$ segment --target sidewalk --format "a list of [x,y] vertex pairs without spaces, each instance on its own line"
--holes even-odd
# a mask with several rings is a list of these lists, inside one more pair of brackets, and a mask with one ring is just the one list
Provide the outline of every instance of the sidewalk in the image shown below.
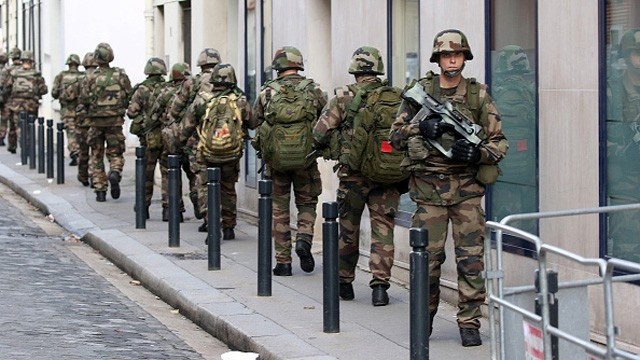
[[[180,247],[168,248],[168,223],[161,221],[160,188],[154,188],[154,197],[145,229],[136,229],[133,207],[135,199],[135,149],[127,149],[125,167],[121,184],[122,196],[114,201],[107,192],[107,202],[97,203],[92,189],[83,186],[76,180],[77,168],[68,166],[69,159],[65,157],[65,184],[56,184],[57,173],[51,182],[36,170],[20,164],[20,152],[11,155],[3,146],[0,150],[0,180],[47,214],[51,214],[57,223],[78,236],[154,293],[194,322],[233,348],[261,353],[260,359],[306,359],[310,360],[341,359],[410,359],[409,290],[401,284],[393,284],[389,291],[391,300],[388,306],[375,308],[371,305],[370,274],[359,269],[354,284],[356,298],[352,301],[340,301],[340,333],[328,334],[323,332],[323,311],[321,239],[314,243],[313,250],[316,261],[316,270],[309,275],[300,270],[298,260],[294,255],[293,277],[273,277],[272,297],[257,296],[257,228],[255,219],[239,219],[236,231],[236,240],[221,242],[221,270],[208,271],[207,248],[204,244],[206,234],[196,231],[202,220],[195,220],[189,200],[185,198],[186,209],[185,222],[180,225]],[[440,304],[429,346],[430,359],[486,359],[490,358],[488,327],[485,321],[481,330],[484,346],[469,348],[461,347],[455,318],[456,308],[447,304]]]

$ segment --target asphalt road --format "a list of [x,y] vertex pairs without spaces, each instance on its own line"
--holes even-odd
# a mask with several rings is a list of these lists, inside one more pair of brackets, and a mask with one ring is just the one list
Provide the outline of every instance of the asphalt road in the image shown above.
[[0,184],[0,312],[0,359],[20,359],[220,359],[220,355],[229,350],[225,345],[202,330],[145,289],[85,244],[67,233],[6,187]]

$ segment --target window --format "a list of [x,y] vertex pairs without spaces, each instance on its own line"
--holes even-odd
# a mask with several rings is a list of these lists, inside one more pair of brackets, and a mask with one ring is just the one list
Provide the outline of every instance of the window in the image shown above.
[[[640,0],[606,0],[605,15],[604,53],[606,58],[605,82],[606,104],[605,128],[606,154],[606,164],[604,174],[604,205],[620,205],[640,202]],[[640,232],[639,211],[605,214],[605,255],[640,263],[640,243],[637,236]]]
[[[387,65],[387,75],[392,85],[402,88],[413,80],[420,77],[420,63],[419,14],[419,0],[388,0],[389,17],[391,16],[390,28],[388,29],[391,48],[390,60]],[[395,222],[399,225],[410,226],[410,218],[416,207],[407,194],[402,194],[400,201],[400,211]]]
[[[245,92],[248,100],[252,105],[256,98],[257,90],[256,78],[257,68],[256,41],[260,35],[258,19],[260,7],[256,6],[256,0],[245,0],[245,50],[245,67],[247,70],[245,74]],[[245,184],[250,187],[255,188],[257,185],[257,161],[256,152],[251,145],[250,141],[246,141],[245,146],[244,166],[245,168]],[[249,134],[252,139],[255,135],[255,131],[251,129]]]
[[[500,164],[503,173],[491,188],[487,198],[487,216],[494,221],[499,221],[508,215],[538,211],[538,173],[537,124],[536,45],[536,0],[513,1],[509,0],[492,0],[490,6],[491,25],[490,34],[490,83],[489,90],[501,115],[503,131],[509,142],[510,147],[507,156]],[[532,256],[528,251],[533,248],[529,243],[511,236],[505,236],[505,250]],[[538,232],[538,221],[531,220],[508,224],[534,234]]]

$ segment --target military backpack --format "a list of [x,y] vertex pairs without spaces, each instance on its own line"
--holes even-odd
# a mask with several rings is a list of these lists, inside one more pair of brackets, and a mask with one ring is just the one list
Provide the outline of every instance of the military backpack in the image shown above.
[[92,95],[92,110],[96,116],[102,117],[111,116],[122,116],[127,106],[128,100],[127,95],[121,84],[120,79],[123,74],[123,70],[116,68],[109,68],[95,72],[95,89]]
[[288,171],[304,169],[313,162],[315,158],[307,158],[307,154],[311,153],[313,143],[312,130],[317,117],[317,103],[314,92],[316,88],[312,79],[303,79],[297,84],[290,81],[285,81],[280,83],[275,80],[265,84],[267,91],[267,102],[265,106],[265,120],[258,129],[254,144],[264,161],[277,171]]
[[408,177],[408,173],[404,172],[400,167],[404,154],[392,148],[388,140],[389,133],[402,99],[400,96],[401,92],[399,88],[387,86],[386,82],[375,82],[362,86],[351,85],[345,88],[339,88],[335,90],[339,105],[346,102],[341,99],[351,93],[354,98],[345,105],[346,116],[339,129],[333,133],[329,143],[329,159],[338,160],[338,164],[348,166],[351,170],[358,171],[371,180],[383,184],[392,184],[400,182]]
[[34,69],[29,69],[27,70],[20,69],[11,71],[11,75],[13,78],[13,83],[11,89],[11,96],[19,98],[40,98],[39,94],[37,94],[36,84],[37,78],[41,74]]
[[61,76],[60,87],[61,87],[58,98],[61,103],[72,103],[76,101],[79,97],[80,85],[80,81],[83,79],[84,75],[82,72],[77,71],[73,72],[69,71],[64,71]]
[[242,157],[244,133],[242,127],[242,115],[237,103],[239,96],[232,92],[230,93],[213,97],[208,101],[205,113],[201,120],[197,131],[199,138],[197,150],[208,162],[217,163],[223,163],[237,160]]

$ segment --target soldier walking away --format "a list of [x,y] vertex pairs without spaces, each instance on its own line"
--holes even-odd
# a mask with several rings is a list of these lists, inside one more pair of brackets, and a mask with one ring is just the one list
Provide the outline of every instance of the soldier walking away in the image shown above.
[[[401,102],[400,89],[388,86],[386,80],[382,81],[378,76],[384,75],[384,65],[378,49],[364,46],[357,49],[353,54],[348,72],[354,76],[355,83],[335,89],[333,97],[316,124],[313,135],[316,149],[326,149],[325,158],[338,161],[337,175],[340,181],[337,196],[339,211],[339,257],[340,297],[344,300],[351,300],[355,297],[352,283],[355,278],[355,269],[359,258],[360,224],[365,205],[369,210],[371,225],[371,253],[369,262],[372,278],[369,284],[372,289],[372,305],[383,306],[389,303],[388,290],[394,258],[394,228],[400,195],[399,187],[407,177],[399,167],[404,153],[392,149],[387,139],[389,131]],[[371,173],[364,175],[365,166],[362,161],[373,162],[382,161],[371,166],[384,174]],[[393,172],[388,167],[393,167],[397,177],[389,180],[380,176],[388,176]],[[385,139],[382,143],[376,143],[375,138]],[[397,154],[391,157],[392,151]]]
[[54,78],[51,94],[53,98],[59,100],[61,106],[60,113],[67,135],[67,146],[71,159],[70,166],[76,166],[78,162],[79,147],[76,138],[76,129],[77,123],[76,112],[76,108],[78,104],[79,88],[77,85],[85,75],[78,68],[81,62],[78,54],[70,54],[66,61],[68,69],[61,72]]
[[[91,186],[93,188],[91,175],[89,166],[90,152],[90,147],[88,141],[88,133],[89,127],[85,109],[81,106],[79,106],[80,111],[76,111],[76,119],[75,136],[78,147],[78,169],[77,180],[85,186]],[[80,97],[82,97],[81,91],[82,91],[81,85],[84,77],[92,73],[98,66],[93,52],[87,52],[82,61],[82,65],[85,71],[81,80],[74,85],[79,89],[77,91]]]
[[[168,221],[168,155],[180,155],[180,165],[187,175],[190,176],[189,164],[185,155],[179,146],[177,145],[179,136],[179,122],[170,120],[168,112],[175,95],[180,89],[181,85],[190,78],[191,74],[188,63],[177,63],[172,66],[169,81],[163,85],[157,87],[153,96],[154,100],[150,114],[150,122],[145,124],[145,128],[149,128],[157,126],[161,129],[161,151],[160,160],[162,207],[162,221]],[[183,214],[185,210],[183,198],[180,196],[180,221],[183,222]],[[148,206],[151,200],[150,195],[146,200]]]
[[[208,175],[207,168],[215,167],[220,169],[221,205],[221,223],[223,240],[230,240],[235,239],[235,228],[237,220],[237,197],[235,186],[239,178],[240,164],[244,148],[244,139],[248,137],[252,111],[244,93],[237,86],[237,80],[234,68],[229,64],[219,64],[214,67],[210,80],[212,87],[212,94],[196,98],[187,112],[181,125],[181,133],[190,136],[195,130],[199,139],[196,149],[196,156],[198,172],[198,205],[206,224],[207,214],[207,191]],[[187,137],[181,136],[184,142]]]
[[[485,215],[481,202],[487,185],[495,182],[498,175],[497,163],[506,155],[508,143],[502,132],[500,116],[485,87],[472,78],[466,78],[461,75],[466,61],[474,58],[466,37],[460,30],[451,29],[442,31],[435,36],[430,61],[440,66],[440,75],[428,71],[427,76],[409,84],[402,95],[407,97],[402,103],[390,134],[391,143],[396,149],[405,150],[407,155],[403,161],[403,166],[410,171],[409,190],[412,199],[418,206],[412,217],[412,227],[426,228],[428,232],[429,269],[430,279],[429,310],[432,323],[439,305],[441,267],[445,260],[445,242],[450,222],[454,244],[458,276],[458,307],[457,320],[460,331],[462,346],[478,346],[482,344],[479,332],[482,305],[486,295],[485,281],[481,275],[484,268],[483,254]],[[445,122],[441,113],[432,111],[424,118],[412,120],[421,106],[409,100],[408,92],[427,92],[438,101],[447,101],[473,124],[479,125],[480,131],[476,130],[477,136],[482,139],[482,146],[477,146],[456,133],[453,126]]]
[[20,58],[21,65],[11,70],[4,83],[2,88],[3,94],[8,100],[5,105],[8,111],[9,121],[9,134],[8,151],[12,153],[16,152],[18,135],[20,135],[19,117],[20,111],[37,118],[41,98],[48,92],[48,88],[43,77],[34,67],[34,54],[30,51],[23,51]]
[[[113,199],[118,199],[120,195],[120,189],[121,173],[124,165],[125,137],[123,133],[124,116],[132,91],[130,80],[124,70],[110,65],[114,58],[113,50],[108,43],[99,43],[93,53],[98,66],[96,70],[86,76],[81,85],[81,96],[80,105],[86,110],[89,129],[88,136],[91,149],[91,159],[90,164],[97,202],[106,202],[107,179],[111,187],[110,192]],[[105,154],[109,162],[109,176],[105,171],[104,158]]]
[[[4,88],[6,82],[9,77],[11,70],[19,68],[21,64],[20,58],[21,56],[21,49],[13,47],[8,54],[11,61],[11,66],[3,66],[0,72],[0,88]],[[10,114],[9,109],[5,106],[9,97],[5,97],[4,92],[0,96],[0,107],[1,111],[0,126],[0,146],[5,146],[5,138],[9,126]],[[13,153],[15,153],[14,149]]]
[[265,176],[273,181],[273,231],[277,264],[272,273],[277,276],[292,276],[291,251],[292,245],[290,219],[291,188],[293,187],[294,199],[298,211],[297,218],[297,229],[295,250],[300,260],[302,271],[313,272],[315,264],[311,251],[315,223],[317,215],[317,201],[322,189],[321,178],[315,158],[306,156],[313,149],[312,129],[327,101],[326,96],[314,81],[299,74],[304,69],[303,56],[296,47],[286,46],[276,50],[271,68],[277,72],[277,78],[264,84],[254,107],[254,124],[259,126],[252,144],[266,164]]
[[[221,62],[219,51],[213,48],[204,48],[198,56],[197,64],[200,68],[201,72],[192,77],[190,77],[183,82],[179,90],[174,96],[169,109],[171,123],[180,123],[184,117],[187,109],[197,98],[203,94],[211,94],[211,87],[210,78],[213,68]],[[189,197],[194,207],[194,211],[196,218],[202,218],[202,212],[198,207],[197,173],[199,172],[195,155],[198,140],[197,133],[193,132],[189,137],[182,151],[181,161],[189,165],[182,165],[189,181],[189,186],[190,190]],[[206,222],[199,229],[200,232],[207,232]]]
[[145,156],[146,161],[145,180],[145,193],[146,205],[145,210],[146,218],[149,219],[149,207],[153,193],[154,177],[156,165],[160,160],[160,156],[162,152],[162,143],[160,135],[161,128],[161,124],[145,127],[150,121],[151,110],[155,99],[154,94],[157,89],[165,84],[165,80],[164,76],[167,72],[166,66],[164,60],[154,57],[148,60],[144,68],[144,74],[148,76],[144,81],[134,86],[131,98],[126,114],[131,120],[130,133],[138,136],[141,146],[146,147]]
[[[6,134],[7,123],[4,119],[0,119],[0,146],[5,146],[4,138]],[[0,49],[0,73],[7,68],[6,64],[7,64],[9,59],[7,55]],[[1,95],[0,98],[0,114],[4,106],[4,102]],[[2,83],[1,73],[0,76],[0,87]]]

